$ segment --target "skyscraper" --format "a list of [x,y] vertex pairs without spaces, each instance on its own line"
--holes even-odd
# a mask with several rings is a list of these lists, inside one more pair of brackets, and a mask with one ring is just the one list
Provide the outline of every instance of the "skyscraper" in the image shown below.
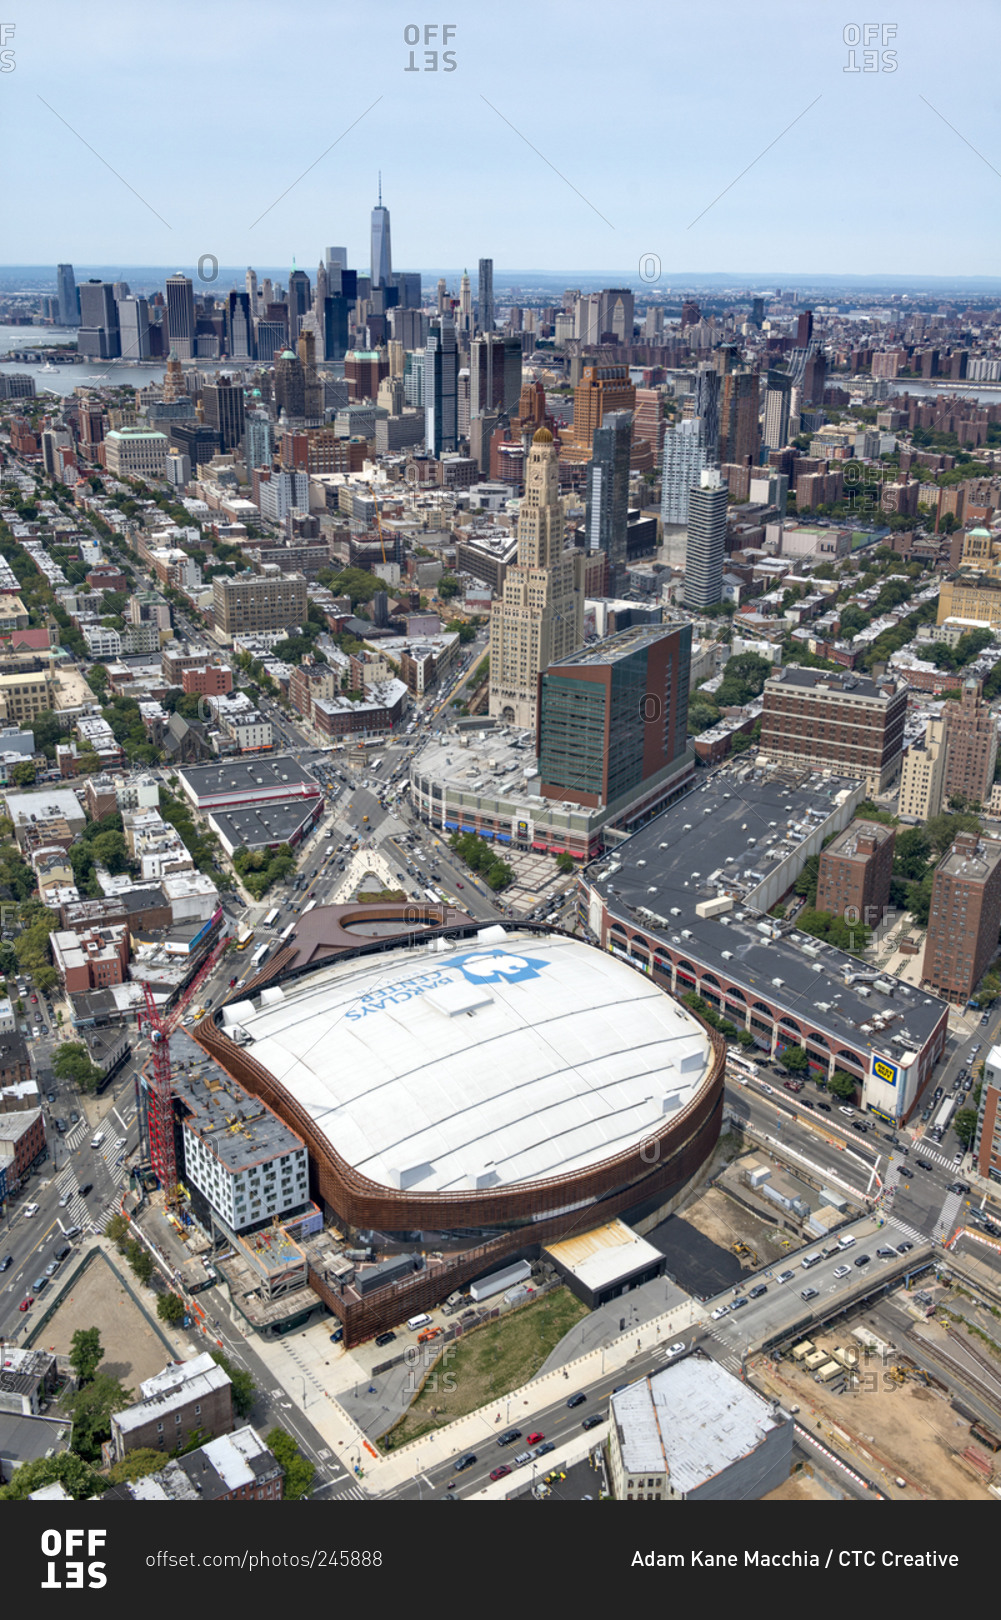
[[398,290],[398,306],[412,310],[420,310],[422,299],[421,277],[419,272],[394,272],[393,280]]
[[325,297],[323,307],[323,360],[328,361],[342,361],[348,349],[349,327],[349,300],[340,293]]
[[471,285],[468,271],[464,269],[460,283],[459,314],[459,333],[467,342],[472,332],[472,308]]
[[470,412],[472,417],[495,411],[513,412],[518,405],[522,378],[522,348],[520,339],[498,333],[485,333],[473,339],[470,350]]
[[195,318],[192,280],[178,272],[166,279],[167,321],[170,348],[180,360],[195,358]]
[[518,515],[518,560],[506,569],[502,598],[491,614],[489,713],[520,727],[535,727],[539,675],[549,664],[576,651],[583,643],[583,555],[563,551],[564,520],[559,490],[558,453],[549,429],[541,428],[535,433],[525,469],[525,492]]
[[689,518],[689,498],[692,488],[698,486],[707,461],[702,418],[693,417],[668,427],[664,437],[661,516],[664,525],[687,525]]
[[121,355],[120,331],[113,284],[93,278],[80,285],[80,322],[77,339],[79,352],[97,358],[115,358]]
[[57,291],[59,310],[59,323],[64,326],[78,326],[80,322],[77,293],[73,268],[72,264],[59,264],[57,268]]
[[339,246],[328,246],[325,250],[325,259],[328,276],[328,294],[339,289],[339,272],[347,267],[347,255],[346,248]]
[[719,465],[720,415],[720,376],[711,362],[703,362],[698,365],[695,378],[694,407],[693,415],[702,421],[702,438],[706,465]]
[[392,285],[392,268],[390,222],[389,210],[383,206],[381,196],[381,173],[379,179],[379,200],[371,215],[371,278],[372,288],[386,288]]
[[456,450],[458,440],[457,399],[458,354],[454,324],[450,318],[443,316],[430,326],[425,353],[424,386],[426,421],[426,449],[437,459],[443,452]]
[[297,341],[304,317],[309,313],[311,302],[311,284],[306,272],[297,270],[294,266],[289,278],[288,300],[289,322],[289,340],[292,345]]
[[587,470],[585,532],[588,552],[603,552],[608,561],[609,592],[616,596],[626,585],[629,471],[633,416],[630,410],[607,413],[594,435],[592,459]]
[[252,319],[258,315],[258,292],[256,271],[251,267],[247,267],[245,281],[245,288],[249,301],[249,312]]
[[129,297],[118,301],[116,306],[120,333],[120,351],[123,358],[141,360],[150,358],[150,341],[148,307],[146,299],[142,297]]
[[764,315],[764,301],[763,297],[754,297],[752,300],[752,306],[750,318],[751,324],[760,329],[763,323]]
[[775,450],[783,448],[789,442],[789,424],[791,385],[789,377],[782,373],[770,370],[767,374],[764,401],[762,444],[765,450]]
[[701,472],[698,485],[691,488],[689,495],[688,530],[684,595],[685,606],[694,611],[719,604],[722,594],[722,581],[725,543],[728,488],[715,467]]
[[723,378],[722,399],[720,418],[720,463],[758,465],[760,446],[759,401],[759,374],[754,371],[727,371]]
[[581,465],[591,460],[594,435],[608,413],[623,410],[632,412],[635,406],[635,386],[629,381],[628,366],[596,363],[584,366],[582,378],[574,392],[573,438],[564,441],[561,454],[563,460]]
[[256,408],[245,413],[245,462],[248,472],[258,468],[271,466],[272,456],[272,437],[271,424],[266,410]]
[[305,372],[299,357],[289,348],[275,357],[274,402],[276,413],[280,416],[283,410],[289,419],[295,420],[305,418]]
[[203,390],[204,420],[219,432],[223,453],[239,448],[244,432],[244,398],[242,386],[233,383],[229,377],[222,376],[213,384],[207,384]]
[[808,345],[812,337],[813,329],[813,310],[803,310],[797,318],[797,326],[796,341],[797,347],[804,348]]
[[481,333],[488,334],[493,331],[495,321],[493,283],[493,260],[489,258],[480,258],[478,269],[477,310],[477,324]]
[[226,339],[228,356],[233,359],[251,359],[254,354],[254,335],[251,314],[251,298],[249,292],[241,293],[234,290],[228,293],[226,312]]

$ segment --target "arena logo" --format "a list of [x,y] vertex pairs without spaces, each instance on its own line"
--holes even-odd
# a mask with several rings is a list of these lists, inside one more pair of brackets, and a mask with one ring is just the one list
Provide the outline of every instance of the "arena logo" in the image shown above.
[[346,1021],[357,1021],[372,1013],[406,1002],[454,981],[455,969],[459,969],[469,982],[479,985],[494,983],[518,983],[538,977],[540,970],[548,965],[545,961],[497,951],[471,954],[451,960],[446,968],[434,969],[392,986],[372,991],[361,997],[345,1014]]

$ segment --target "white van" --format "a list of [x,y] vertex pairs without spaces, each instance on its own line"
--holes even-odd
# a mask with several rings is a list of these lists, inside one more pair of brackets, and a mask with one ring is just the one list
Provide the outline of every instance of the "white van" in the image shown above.
[[821,1261],[822,1257],[819,1253],[813,1253],[801,1259],[801,1267],[804,1269],[810,1269]]
[[856,1240],[854,1236],[846,1233],[838,1238],[838,1248],[845,1251],[855,1245]]
[[409,1319],[407,1323],[408,1330],[413,1331],[418,1331],[424,1329],[432,1324],[432,1317],[426,1313],[421,1313]]
[[96,1134],[92,1139],[91,1144],[92,1149],[98,1149],[103,1143],[105,1139],[105,1133],[102,1131]]

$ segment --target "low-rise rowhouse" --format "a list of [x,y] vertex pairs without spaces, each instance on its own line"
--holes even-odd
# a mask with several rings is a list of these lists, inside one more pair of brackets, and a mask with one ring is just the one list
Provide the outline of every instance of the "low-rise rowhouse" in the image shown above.
[[221,1436],[176,1459],[166,1462],[163,1468],[138,1480],[111,1487],[103,1496],[103,1501],[281,1501],[283,1496],[284,1470],[254,1428],[248,1425],[229,1434]]
[[47,1149],[43,1111],[38,1108],[0,1114],[0,1163],[6,1167],[7,1196],[17,1191],[28,1174],[44,1159]]
[[141,1400],[111,1416],[111,1450],[114,1461],[119,1461],[131,1451],[141,1448],[160,1449],[168,1452],[187,1444],[195,1433],[216,1436],[231,1432],[233,1427],[232,1384],[229,1375],[206,1352],[187,1361],[169,1364],[162,1372],[141,1382]]
[[723,1016],[751,1033],[757,1048],[776,1056],[787,1046],[804,1046],[812,1074],[829,1077],[839,1069],[856,1079],[865,1108],[896,1124],[912,1115],[945,1050],[948,1004],[768,915],[827,837],[846,827],[864,791],[858,779],[748,767],[726,767],[580,875],[580,919],[601,944],[682,996],[694,991]]

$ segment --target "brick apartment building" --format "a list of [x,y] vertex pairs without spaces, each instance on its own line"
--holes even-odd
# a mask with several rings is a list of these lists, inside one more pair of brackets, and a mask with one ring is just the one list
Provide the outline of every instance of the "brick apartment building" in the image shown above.
[[276,630],[295,630],[305,622],[307,614],[307,581],[300,576],[276,573],[261,575],[243,575],[238,578],[216,578],[213,582],[215,628],[227,636]]
[[850,672],[821,671],[791,665],[777,670],[764,684],[760,753],[772,762],[806,769],[829,770],[851,776],[864,776],[867,794],[884,793],[900,775],[907,699],[906,684],[892,677],[878,681]]
[[949,1000],[962,1004],[971,996],[997,951],[1001,911],[1001,841],[961,832],[935,870],[922,975],[924,983]]
[[988,703],[982,698],[980,682],[971,679],[963,682],[961,700],[943,705],[946,749],[945,772],[943,793],[946,802],[954,796],[962,796],[974,803],[985,803],[991,794],[998,751],[997,721]]
[[1001,1047],[993,1046],[984,1063],[982,1091],[975,1148],[978,1174],[1001,1183]]
[[8,1194],[16,1190],[28,1173],[44,1158],[47,1148],[43,1113],[40,1108],[0,1113],[0,1166],[5,1168]]
[[131,1406],[111,1416],[111,1444],[115,1461],[119,1461],[129,1452],[140,1448],[161,1449],[169,1452],[187,1443],[195,1433],[217,1436],[230,1433],[234,1426],[231,1379],[207,1351],[189,1361],[168,1364],[164,1371],[140,1383],[141,1399]]
[[860,921],[868,926],[877,926],[882,920],[889,898],[895,837],[895,830],[878,822],[853,822],[820,853],[816,903],[816,908],[849,921]]
[[284,1473],[280,1464],[252,1426],[246,1425],[230,1434],[221,1436],[178,1458],[165,1461],[164,1466],[139,1481],[113,1486],[103,1496],[104,1501],[182,1501],[205,1502],[252,1501],[282,1501]]
[[68,993],[99,989],[124,983],[127,977],[129,956],[129,930],[123,924],[93,928],[79,934],[69,930],[54,932],[50,937],[53,960]]
[[184,693],[211,696],[217,696],[229,693],[233,688],[233,676],[231,668],[224,665],[210,664],[186,668],[182,673],[181,682]]

